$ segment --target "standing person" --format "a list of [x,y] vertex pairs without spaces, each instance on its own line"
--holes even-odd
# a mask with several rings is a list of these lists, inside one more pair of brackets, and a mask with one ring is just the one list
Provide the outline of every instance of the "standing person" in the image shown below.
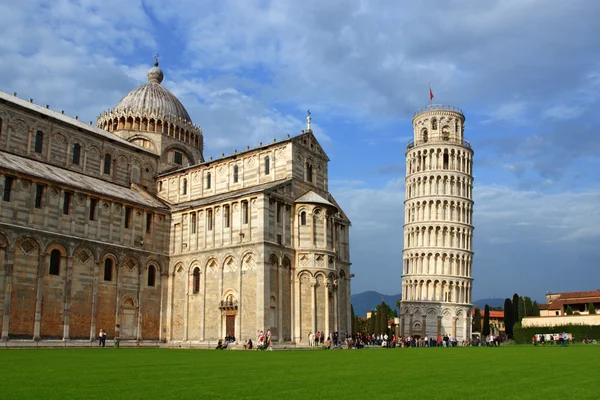
[[107,335],[107,333],[104,329],[102,335],[102,347],[105,347]]
[[103,329],[100,329],[98,336],[98,345],[101,346],[102,346],[103,336]]
[[320,344],[323,345],[324,345],[325,340],[325,336],[324,332],[320,332]]

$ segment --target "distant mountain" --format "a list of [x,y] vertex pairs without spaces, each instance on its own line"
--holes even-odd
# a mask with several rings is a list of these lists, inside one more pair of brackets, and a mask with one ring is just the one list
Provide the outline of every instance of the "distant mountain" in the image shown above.
[[[355,315],[362,317],[366,317],[366,313],[373,310],[381,303],[382,299],[395,310],[397,307],[396,303],[401,298],[401,294],[391,295],[385,295],[375,291],[367,291],[361,293],[355,294],[351,296],[351,302],[354,309]],[[482,299],[478,300],[473,303],[473,308],[478,307],[483,310],[487,303],[490,307],[496,307],[503,308],[504,304],[504,298],[489,298],[487,299]]]
[[487,299],[482,299],[478,300],[473,303],[473,308],[478,307],[483,310],[484,309],[486,304],[487,304],[491,307],[496,307],[503,308],[505,299],[501,298],[489,298]]
[[367,291],[361,293],[355,294],[351,296],[351,302],[354,309],[355,315],[362,317],[366,317],[366,313],[373,310],[382,302],[382,298],[388,305],[394,309],[396,309],[397,300],[401,299],[401,294],[391,295],[385,295],[375,291]]

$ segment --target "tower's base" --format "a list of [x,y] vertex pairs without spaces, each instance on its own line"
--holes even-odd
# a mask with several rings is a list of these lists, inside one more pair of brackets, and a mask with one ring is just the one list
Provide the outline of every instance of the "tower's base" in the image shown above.
[[424,337],[451,336],[460,342],[471,339],[471,311],[472,305],[468,304],[443,303],[435,302],[418,302],[402,301],[400,317],[399,335],[403,337],[410,336],[424,338]]

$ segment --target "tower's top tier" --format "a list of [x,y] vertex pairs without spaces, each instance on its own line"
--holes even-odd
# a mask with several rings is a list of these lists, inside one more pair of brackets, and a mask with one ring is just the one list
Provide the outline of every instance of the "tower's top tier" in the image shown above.
[[432,104],[420,109],[416,111],[413,117],[414,140],[409,143],[408,149],[419,145],[435,143],[444,144],[456,144],[468,147],[470,148],[470,144],[464,139],[464,127],[465,117],[462,111],[458,108],[445,105]]

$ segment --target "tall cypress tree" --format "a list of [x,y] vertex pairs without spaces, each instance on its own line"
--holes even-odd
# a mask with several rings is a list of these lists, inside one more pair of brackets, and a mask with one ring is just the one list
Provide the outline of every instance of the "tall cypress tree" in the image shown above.
[[373,331],[370,333],[379,334],[380,332],[380,320],[379,315],[381,311],[377,312],[373,311],[372,317],[373,321]]
[[353,305],[351,305],[351,326],[352,334],[356,334],[358,328],[357,323],[358,322],[354,311]]
[[489,305],[486,304],[485,306],[483,323],[482,334],[486,336],[490,334],[490,310]]
[[539,308],[537,302],[538,301],[534,301],[532,305],[533,309],[532,316],[540,316]]
[[473,324],[473,331],[476,332],[481,332],[481,311],[477,306],[474,311]]
[[519,300],[519,318],[518,316],[517,322],[519,322],[520,323],[522,319],[526,316],[526,312],[525,301],[523,297],[520,297]]
[[383,334],[387,333],[388,329],[388,317],[387,308],[382,306],[378,314],[379,314],[380,324],[380,333]]
[[516,292],[513,296],[512,302],[513,306],[513,325],[519,321],[519,296]]
[[510,298],[506,298],[504,304],[504,318],[505,332],[508,337],[512,337],[513,335],[513,323],[514,325],[513,316],[513,311],[514,309],[511,301]]
[[373,334],[375,333],[375,328],[376,316],[375,311],[372,311],[371,313],[371,317],[368,319],[367,324],[368,333],[372,335]]
[[527,296],[524,297],[525,316],[535,316],[533,304],[531,298]]

